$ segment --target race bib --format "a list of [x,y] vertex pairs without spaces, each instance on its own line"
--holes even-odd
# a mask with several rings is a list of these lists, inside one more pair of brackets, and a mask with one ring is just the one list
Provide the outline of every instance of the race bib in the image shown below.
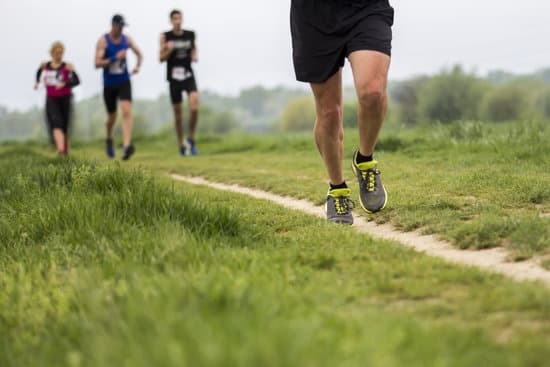
[[187,71],[185,67],[174,67],[172,70],[172,79],[178,81],[182,81],[187,79],[191,77],[192,75],[190,71]]
[[111,64],[110,63],[109,69],[109,73],[115,75],[120,75],[125,73],[126,71],[126,60],[122,59],[124,60],[117,60]]
[[44,82],[46,86],[56,86],[62,81],[58,80],[58,75],[57,71],[53,70],[46,70],[44,73]]

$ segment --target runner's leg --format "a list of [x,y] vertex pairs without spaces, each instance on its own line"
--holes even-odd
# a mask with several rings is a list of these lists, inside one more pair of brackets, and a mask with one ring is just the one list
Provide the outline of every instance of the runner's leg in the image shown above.
[[344,182],[342,162],[343,154],[343,137],[342,114],[342,74],[340,70],[324,83],[311,83],[311,87],[315,98],[316,110],[316,119],[314,131],[315,139],[318,149],[325,164],[331,184],[338,185]]

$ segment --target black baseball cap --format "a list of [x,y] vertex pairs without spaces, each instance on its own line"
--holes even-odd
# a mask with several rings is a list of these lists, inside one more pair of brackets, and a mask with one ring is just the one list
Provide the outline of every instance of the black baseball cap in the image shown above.
[[119,26],[123,27],[128,25],[125,20],[123,16],[119,14],[117,14],[112,17],[112,24],[119,25]]

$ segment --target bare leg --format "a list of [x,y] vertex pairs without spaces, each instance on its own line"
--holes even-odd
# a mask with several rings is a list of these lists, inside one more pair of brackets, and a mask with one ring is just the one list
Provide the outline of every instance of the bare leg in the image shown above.
[[128,147],[132,141],[132,135],[133,121],[132,108],[131,101],[124,100],[120,101],[120,105],[122,112],[123,123],[122,127],[123,133],[123,143],[124,147]]
[[106,129],[106,138],[108,139],[112,139],[113,137],[113,132],[114,126],[116,122],[117,112],[112,112],[114,113],[108,113],[107,118],[105,123]]
[[318,149],[325,164],[331,184],[337,185],[344,182],[343,169],[342,165],[343,151],[342,92],[342,76],[340,71],[323,83],[312,83],[311,86],[315,99],[316,107],[316,119],[314,131],[315,139]]
[[62,130],[63,129],[56,128],[54,129],[53,130],[53,135],[54,139],[57,149],[58,153],[63,154],[67,153],[66,152],[66,142],[65,135]]
[[174,119],[175,128],[179,146],[181,147],[183,144],[183,119],[182,104],[181,102],[173,105]]
[[359,100],[358,113],[358,120],[360,143],[360,153],[365,156],[369,156],[373,154],[378,138],[387,110],[387,95],[386,91],[387,85],[388,72],[390,64],[390,57],[382,53],[373,51],[355,51],[348,56],[351,63],[354,77],[356,92]]
[[198,121],[199,99],[198,92],[191,92],[189,95],[189,129],[188,136],[191,140],[195,138],[196,129]]

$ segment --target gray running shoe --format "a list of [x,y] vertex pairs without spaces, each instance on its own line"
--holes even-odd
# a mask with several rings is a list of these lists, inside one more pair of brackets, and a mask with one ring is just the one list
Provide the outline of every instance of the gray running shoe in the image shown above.
[[353,219],[352,210],[354,205],[350,198],[351,191],[348,187],[344,189],[337,189],[329,190],[327,197],[326,208],[327,220],[331,222],[343,224],[353,224]]
[[359,193],[361,206],[366,212],[372,214],[384,209],[387,203],[387,193],[385,188],[382,183],[380,176],[380,172],[377,167],[378,162],[374,160],[370,162],[366,162],[357,164],[356,159],[358,151],[356,151],[353,157],[352,164],[352,169],[358,180],[360,192]]

